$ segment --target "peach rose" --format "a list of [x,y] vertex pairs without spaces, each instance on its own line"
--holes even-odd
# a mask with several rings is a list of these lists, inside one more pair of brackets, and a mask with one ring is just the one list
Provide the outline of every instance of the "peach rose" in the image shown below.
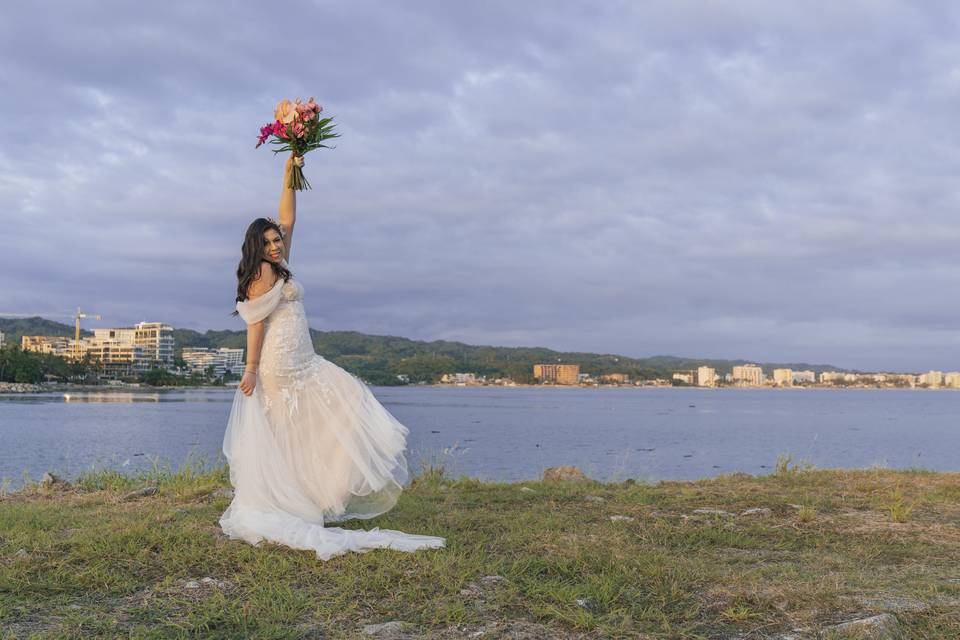
[[285,124],[292,124],[299,116],[295,105],[288,100],[283,100],[278,103],[275,112],[275,119],[284,123]]

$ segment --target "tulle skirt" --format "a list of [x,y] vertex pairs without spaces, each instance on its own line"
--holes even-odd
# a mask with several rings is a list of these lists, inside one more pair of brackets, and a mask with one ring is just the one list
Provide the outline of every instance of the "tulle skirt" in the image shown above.
[[237,389],[224,437],[223,450],[229,464],[230,480],[235,489],[234,499],[219,521],[226,536],[256,544],[265,539],[299,549],[313,550],[323,560],[351,551],[365,552],[375,548],[390,548],[405,551],[444,547],[444,538],[377,528],[368,531],[326,527],[326,523],[352,519],[369,519],[390,510],[395,504],[409,475],[404,451],[408,429],[387,411],[362,381],[317,354],[303,368],[282,373],[262,371],[251,397]]

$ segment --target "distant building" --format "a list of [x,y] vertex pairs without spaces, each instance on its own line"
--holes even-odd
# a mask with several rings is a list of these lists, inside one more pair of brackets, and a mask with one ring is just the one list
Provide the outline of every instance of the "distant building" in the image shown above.
[[841,372],[829,372],[825,371],[820,373],[820,382],[823,384],[834,384],[838,382],[850,383],[854,383],[858,381],[858,377],[857,374]]
[[734,366],[732,372],[732,379],[734,383],[744,386],[761,386],[764,382],[764,375],[761,367],[754,364],[748,364],[746,365]]
[[925,385],[934,388],[938,388],[943,385],[944,377],[942,372],[938,371],[929,371],[928,373],[920,375],[918,382],[921,385]]
[[239,373],[243,368],[243,349],[223,348],[216,349],[204,348],[189,348],[185,347],[182,352],[182,358],[192,373],[204,373],[212,367],[214,376],[221,377],[226,373]]
[[21,343],[23,350],[57,355],[76,362],[87,356],[101,364],[101,373],[107,377],[124,377],[156,367],[171,368],[173,363],[173,328],[164,324],[142,322],[131,328],[95,328],[93,336],[77,340],[62,336],[22,336]]
[[5,336],[3,332],[1,330],[0,332],[0,348],[2,348],[4,346],[5,342]]
[[693,385],[695,381],[695,372],[691,371],[680,371],[672,373],[672,379],[689,385]]
[[157,322],[150,323],[142,322],[134,326],[134,344],[142,348],[145,357],[152,360],[161,366],[168,368],[173,365],[174,342],[173,335],[173,327]]
[[949,372],[944,374],[943,385],[947,387],[954,388],[960,388],[960,372]]
[[816,375],[814,371],[808,370],[802,371],[793,371],[793,384],[804,384],[809,383],[811,384],[816,382]]
[[599,379],[604,382],[616,384],[629,384],[630,382],[629,375],[622,373],[613,373],[609,374],[604,374],[599,376]]
[[773,382],[778,386],[793,386],[793,370],[786,368],[780,368],[778,369],[774,369],[773,374]]
[[65,336],[21,336],[21,350],[26,351],[63,356],[67,355],[72,340]]
[[574,385],[578,384],[578,378],[580,371],[580,366],[576,364],[535,364],[533,367],[533,377],[544,383],[550,383],[562,385]]
[[716,379],[717,377],[715,369],[707,366],[700,366],[696,372],[696,385],[700,387],[714,387],[716,384]]
[[475,373],[454,373],[452,374],[445,374],[442,376],[440,381],[443,383],[453,384],[461,386],[480,384],[480,379],[478,379]]

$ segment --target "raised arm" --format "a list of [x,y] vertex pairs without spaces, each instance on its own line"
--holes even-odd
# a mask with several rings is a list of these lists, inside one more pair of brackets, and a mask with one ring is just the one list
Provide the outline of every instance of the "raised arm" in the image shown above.
[[284,258],[289,262],[293,234],[296,217],[296,191],[288,187],[291,169],[295,162],[300,167],[304,166],[304,160],[302,156],[295,156],[291,153],[285,164],[279,208],[279,222],[283,230]]

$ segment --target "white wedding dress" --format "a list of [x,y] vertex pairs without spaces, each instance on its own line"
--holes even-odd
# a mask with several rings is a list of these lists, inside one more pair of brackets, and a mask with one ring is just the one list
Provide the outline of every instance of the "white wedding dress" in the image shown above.
[[372,518],[393,508],[409,475],[404,454],[408,429],[385,409],[361,380],[314,352],[302,300],[304,287],[292,278],[285,283],[281,278],[269,292],[252,300],[237,303],[237,310],[248,325],[264,319],[264,336],[256,387],[250,397],[237,389],[222,445],[235,494],[232,502],[219,521],[226,536],[256,545],[264,539],[298,549],[313,550],[323,561],[350,551],[363,552],[382,547],[404,551],[445,547],[445,538],[405,533],[389,529],[355,530],[324,526],[327,522]]

